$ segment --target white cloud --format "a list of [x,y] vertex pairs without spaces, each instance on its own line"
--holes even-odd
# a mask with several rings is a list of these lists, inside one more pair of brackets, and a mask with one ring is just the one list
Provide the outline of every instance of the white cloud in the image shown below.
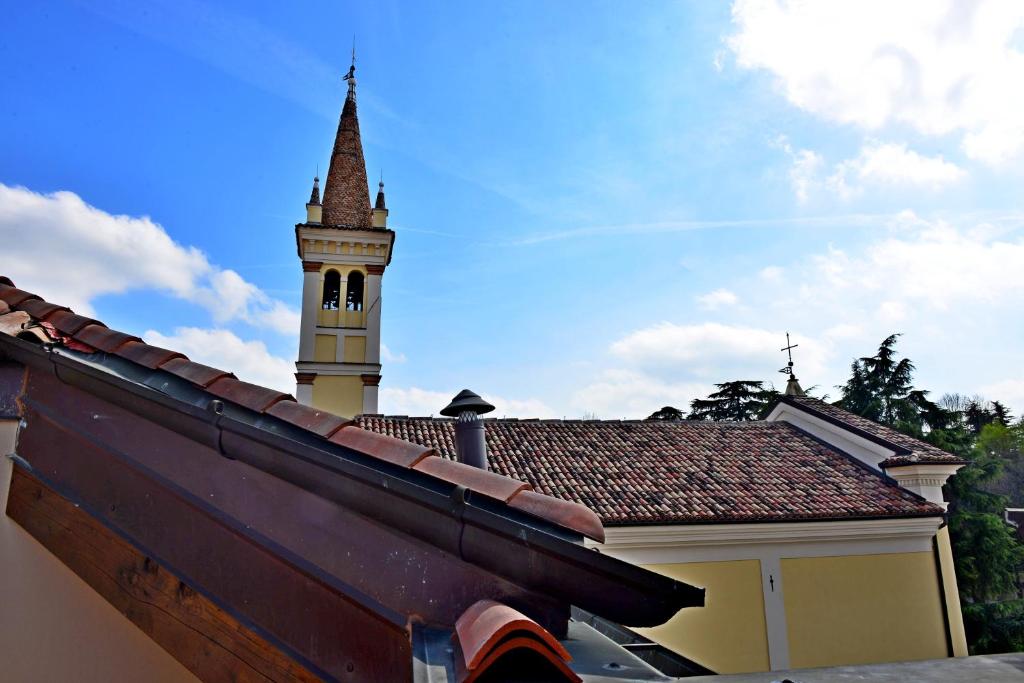
[[811,193],[821,182],[820,177],[824,162],[823,156],[812,150],[804,149],[794,149],[786,136],[781,135],[773,142],[776,146],[782,149],[790,158],[792,162],[788,173],[791,185],[798,202],[804,204],[809,200]]
[[[959,303],[1013,304],[1024,294],[1024,238],[1007,238],[995,230],[958,228],[944,221],[923,221],[910,212],[900,218],[900,233],[870,243],[862,252],[854,255],[835,249],[811,258],[814,270],[809,280],[828,283],[832,299],[876,301],[882,295],[881,313],[902,319],[908,309],[926,305],[932,310],[943,311]],[[821,297],[820,287],[814,296]]]
[[1008,405],[1015,416],[1019,418],[1024,414],[1024,378],[1014,378],[1001,380],[984,386],[980,388],[981,395],[991,400],[996,400]]
[[839,323],[826,329],[823,334],[824,337],[831,340],[838,340],[854,338],[863,335],[864,331],[862,327],[858,325],[849,323]]
[[782,281],[784,273],[784,269],[777,266],[767,266],[759,271],[758,275],[764,281],[772,283],[778,283]]
[[[683,325],[664,322],[631,333],[613,343],[610,348],[611,354],[630,366],[640,369],[660,378],[680,378],[688,381],[715,382],[740,378],[746,373],[743,379],[771,376],[771,370],[781,367],[783,360],[779,350],[785,343],[785,331],[775,331],[745,326],[710,323]],[[792,338],[801,345],[801,365],[814,372],[823,366],[827,349],[816,341],[794,334]]]
[[959,2],[866,0],[854,3],[843,0],[786,3],[780,0],[737,0],[731,9],[736,32],[726,40],[741,68],[766,70],[774,75],[779,88],[791,104],[827,120],[877,131],[887,124],[902,124],[928,135],[960,134],[962,148],[968,156],[994,164],[1019,156],[1024,149],[1024,121],[1019,114],[1024,108],[1024,58],[1017,39],[1024,24],[1024,3],[1002,0]]
[[824,188],[846,201],[859,196],[869,187],[876,189],[890,187],[925,189],[934,191],[958,182],[966,177],[966,172],[955,164],[944,160],[942,156],[928,157],[908,148],[905,144],[869,141],[863,145],[857,156],[834,164],[831,171],[826,171],[826,162],[823,156],[812,150],[794,148],[785,136],[780,136],[774,143],[790,157],[789,180],[798,203],[806,204],[816,192]]
[[393,353],[388,346],[382,343],[380,350],[381,357],[384,362],[397,363],[404,363],[408,360],[404,353]]
[[875,142],[864,145],[857,157],[838,163],[827,183],[840,197],[847,199],[861,193],[864,185],[893,186],[912,186],[932,190],[937,190],[959,181],[965,177],[965,171],[955,164],[944,160],[941,156],[927,157],[907,148],[904,144],[884,144]]
[[[436,391],[415,387],[403,388],[382,386],[379,391],[380,410],[386,414],[418,416],[439,415],[442,410],[460,390]],[[496,410],[487,415],[491,417],[533,417],[546,418],[561,417],[541,400],[536,398],[512,399],[486,394],[482,397],[495,406]]]
[[207,329],[191,327],[179,327],[169,336],[150,329],[142,335],[147,343],[181,352],[194,361],[234,373],[239,379],[293,394],[295,387],[294,373],[295,367],[293,362],[270,353],[264,343],[257,340],[245,341],[230,331],[221,329]]
[[[608,349],[617,366],[605,370],[571,396],[571,404],[581,412],[593,413],[604,418],[641,418],[668,404],[686,411],[692,399],[705,397],[714,390],[713,384],[737,379],[765,380],[774,385],[782,385],[785,379],[775,373],[786,361],[780,349],[785,345],[785,332],[744,326],[709,323],[682,325],[665,322],[632,332],[612,344]],[[820,341],[793,333],[793,342],[800,345],[799,368],[809,376],[820,377],[831,349],[827,340]]]
[[714,389],[708,382],[668,382],[646,373],[627,369],[610,369],[603,372],[597,379],[573,393],[570,404],[578,410],[578,416],[593,415],[603,419],[614,419],[623,418],[632,419],[645,417],[664,406],[672,406],[686,411],[692,399],[705,396]]
[[695,298],[700,307],[706,310],[716,310],[723,307],[734,306],[739,302],[738,298],[731,290],[721,288]]
[[235,272],[213,265],[200,250],[176,243],[159,224],[147,217],[115,216],[87,204],[75,193],[64,191],[43,195],[24,188],[0,185],[0,237],[4,244],[4,272],[22,287],[85,314],[92,313],[92,300],[103,295],[150,288],[205,307],[218,325],[235,319],[285,334],[297,334],[299,313],[268,295]]

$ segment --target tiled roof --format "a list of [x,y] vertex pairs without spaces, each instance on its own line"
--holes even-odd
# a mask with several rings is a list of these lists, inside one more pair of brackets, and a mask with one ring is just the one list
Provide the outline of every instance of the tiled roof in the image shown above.
[[879,463],[883,467],[890,467],[912,464],[964,464],[963,460],[928,443],[902,433],[834,405],[809,396],[786,396],[783,401],[797,406],[827,420],[853,429],[871,440],[890,446],[897,454]]
[[[897,486],[893,481],[785,422],[716,423],[712,422],[599,421],[486,419],[485,423],[489,462],[494,471],[529,483],[535,491],[590,507],[607,525],[779,521],[942,515],[942,509]],[[437,418],[362,416],[355,418],[366,429],[417,443],[451,459],[455,458],[454,419]]]
[[344,227],[370,230],[371,222],[369,191],[361,142],[354,91],[350,91],[342,109],[325,185],[322,204],[322,225],[329,227]]
[[104,352],[155,370],[170,373],[219,398],[302,428],[328,441],[392,464],[412,469],[448,482],[464,486],[471,491],[506,504],[512,508],[598,540],[603,540],[604,532],[598,517],[583,506],[534,492],[528,483],[438,457],[430,447],[418,446],[407,441],[361,429],[354,422],[297,403],[293,397],[282,392],[238,380],[232,373],[193,362],[181,353],[147,344],[137,337],[108,328],[102,322],[76,315],[67,308],[46,302],[36,295],[13,287],[7,277],[0,280],[0,316],[11,311],[29,313],[32,323],[43,327],[55,342],[87,353]]

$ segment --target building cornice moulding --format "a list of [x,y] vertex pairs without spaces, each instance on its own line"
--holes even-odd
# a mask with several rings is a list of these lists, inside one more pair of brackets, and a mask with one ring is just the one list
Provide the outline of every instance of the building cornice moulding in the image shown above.
[[755,544],[777,544],[840,541],[878,540],[891,538],[932,537],[943,523],[943,518],[936,516],[912,518],[780,523],[749,523],[702,525],[675,525],[606,527],[606,542],[601,545],[587,543],[596,547],[614,550],[678,547],[698,547]]

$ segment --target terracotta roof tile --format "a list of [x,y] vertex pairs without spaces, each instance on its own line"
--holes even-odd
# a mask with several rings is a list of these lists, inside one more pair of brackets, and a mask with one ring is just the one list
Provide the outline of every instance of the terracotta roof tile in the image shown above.
[[138,337],[108,328],[101,324],[92,324],[84,327],[72,335],[76,340],[106,352],[113,352],[126,343],[132,341],[142,341]]
[[364,158],[361,142],[355,96],[353,92],[346,99],[340,118],[325,184],[322,205],[322,225],[365,229],[371,228],[369,191]]
[[171,373],[202,387],[208,386],[217,380],[226,377],[235,377],[232,373],[190,361],[183,357],[169,360],[161,365],[160,369]]
[[0,287],[0,298],[12,308],[18,308],[20,303],[29,299],[42,299],[36,295],[17,288],[5,285]]
[[571,661],[571,655],[553,635],[524,614],[504,604],[491,600],[480,600],[466,609],[456,622],[454,637],[457,641],[462,654],[461,663],[468,675],[461,679],[469,682],[481,676],[502,656],[516,649],[526,649],[542,655],[565,676],[564,680],[577,681],[581,680],[565,666],[565,662]]
[[[613,421],[526,421],[485,419],[489,463],[494,472],[528,482],[539,493],[580,504],[596,512],[604,524],[703,523],[729,521],[742,522],[942,515],[942,510],[791,425],[781,422],[748,422],[744,423]],[[356,421],[365,428],[434,448],[444,458],[455,458],[453,419],[361,416]]]
[[169,360],[177,358],[188,360],[183,354],[147,344],[141,341],[130,341],[117,349],[116,354],[151,369],[156,369]]
[[472,491],[506,502],[510,501],[519,492],[530,487],[528,483],[452,460],[432,455],[422,460],[413,467],[419,471],[424,472],[453,483],[465,486]]
[[266,412],[271,415],[297,426],[313,432],[323,437],[329,437],[339,429],[352,422],[351,421],[331,413],[306,406],[294,401],[279,401],[269,408]]
[[47,317],[46,322],[50,323],[59,331],[63,334],[71,336],[88,325],[94,324],[103,326],[102,323],[93,319],[75,314],[69,310],[59,310],[52,313]]
[[263,412],[276,403],[283,400],[294,401],[294,398],[282,392],[246,382],[230,377],[221,377],[205,387],[208,392],[214,395],[251,409],[257,412]]
[[432,449],[385,435],[362,429],[354,425],[337,431],[329,438],[332,442],[376,457],[404,467],[412,467],[433,453]]
[[61,306],[44,301],[40,299],[29,299],[18,304],[18,308],[28,313],[34,318],[38,320],[46,320],[49,315],[57,311],[69,311],[66,307]]
[[605,539],[605,531],[597,514],[582,504],[552,497],[529,490],[523,490],[516,494],[509,502],[509,506],[523,511],[555,522],[564,527],[578,532],[589,538],[603,543]]

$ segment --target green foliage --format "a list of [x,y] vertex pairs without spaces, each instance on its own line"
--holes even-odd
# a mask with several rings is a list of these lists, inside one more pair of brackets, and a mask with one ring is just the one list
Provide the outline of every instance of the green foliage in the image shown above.
[[685,419],[685,414],[683,411],[671,406],[664,406],[664,407],[648,416],[645,420],[652,421],[681,421]]
[[1024,567],[1024,549],[1002,517],[1008,499],[999,489],[1010,471],[1024,474],[1020,465],[1024,442],[1024,426],[1010,427],[1011,416],[1001,403],[949,394],[937,404],[928,399],[928,392],[913,387],[914,364],[907,358],[898,359],[895,348],[899,335],[895,334],[883,340],[874,356],[858,358],[851,364],[851,376],[841,388],[841,407],[933,444],[964,459],[969,463],[948,481],[945,494],[950,502],[948,519],[969,646],[974,654],[1024,649],[1024,601],[1018,599],[1020,575]]
[[851,366],[851,377],[839,388],[841,393],[839,405],[849,411],[920,438],[930,429],[946,428],[949,417],[945,411],[927,398],[929,392],[913,388],[912,382],[915,365],[907,358],[897,359],[895,348],[899,334],[893,334],[882,341],[875,355],[856,359]]
[[774,404],[780,396],[779,392],[771,388],[765,388],[763,382],[759,381],[743,380],[716,384],[718,391],[711,394],[705,399],[695,399],[691,402],[689,420],[738,421],[747,421],[759,418],[765,410]]
[[1024,650],[1024,600],[1017,600],[962,605],[965,629],[968,641],[971,645],[971,654],[1010,652]]

